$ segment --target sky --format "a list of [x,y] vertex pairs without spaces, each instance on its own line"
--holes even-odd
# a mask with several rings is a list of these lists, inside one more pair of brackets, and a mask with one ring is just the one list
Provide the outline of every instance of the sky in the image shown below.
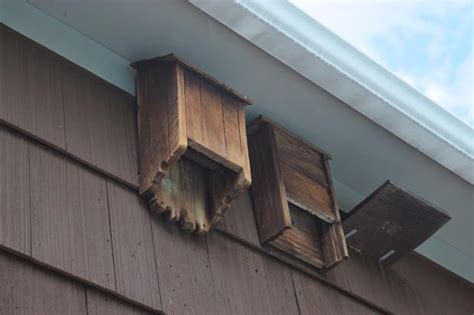
[[474,128],[474,108],[473,79],[474,73],[473,56],[474,0],[463,1],[457,0],[419,1],[413,0],[377,0],[368,1],[354,0],[337,1],[321,0],[289,0],[294,4],[316,20],[422,93],[469,125]]

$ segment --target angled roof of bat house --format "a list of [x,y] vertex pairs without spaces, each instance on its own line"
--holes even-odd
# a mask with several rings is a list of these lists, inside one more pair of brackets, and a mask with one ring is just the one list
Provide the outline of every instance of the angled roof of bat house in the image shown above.
[[79,2],[30,0],[0,2],[0,314],[435,314],[471,314],[474,309],[473,194],[473,130],[366,57],[287,2],[249,1],[149,1],[108,3],[88,0]]

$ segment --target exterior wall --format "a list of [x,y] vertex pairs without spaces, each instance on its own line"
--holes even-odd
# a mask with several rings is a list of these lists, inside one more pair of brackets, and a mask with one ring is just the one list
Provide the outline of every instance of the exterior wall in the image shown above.
[[[246,194],[229,210],[222,225],[205,237],[188,235],[159,218],[152,217],[137,193],[136,169],[136,111],[131,97],[44,49],[3,27],[0,31],[0,217],[0,301],[9,301],[0,307],[1,313],[85,313],[87,306],[89,313],[118,310],[114,313],[130,313],[115,304],[119,299],[156,312],[161,310],[170,314],[200,313],[205,314],[356,314],[379,313],[422,314],[471,314],[474,309],[474,287],[414,256],[405,258],[390,269],[382,270],[374,263],[355,253],[343,264],[323,276],[301,264],[296,266],[278,254],[259,246],[250,196]],[[58,299],[47,298],[56,291]]]

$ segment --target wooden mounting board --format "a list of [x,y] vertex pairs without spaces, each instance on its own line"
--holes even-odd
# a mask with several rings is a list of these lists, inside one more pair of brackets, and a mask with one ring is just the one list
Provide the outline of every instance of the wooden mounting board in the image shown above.
[[392,264],[413,250],[441,228],[450,218],[446,213],[418,197],[407,192],[387,181],[352,210],[343,224],[348,244],[365,254],[374,258],[385,265]]

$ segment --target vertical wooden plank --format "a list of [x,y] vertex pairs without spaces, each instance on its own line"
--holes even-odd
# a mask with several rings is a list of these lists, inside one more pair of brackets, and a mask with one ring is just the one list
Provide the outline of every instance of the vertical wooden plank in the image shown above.
[[114,297],[110,295],[94,289],[90,288],[86,288],[87,302],[87,315],[113,315],[120,314],[139,315],[152,314],[151,312],[143,310],[138,307],[125,302]]
[[166,69],[153,69],[145,71],[148,73],[145,80],[147,80],[145,88],[148,94],[147,99],[149,103],[143,104],[143,106],[148,106],[147,110],[150,127],[150,171],[148,181],[153,181],[156,175],[163,176],[169,166],[168,162],[171,154],[170,149],[169,111],[168,107],[169,91],[169,87],[172,80],[170,77],[170,71]]
[[159,277],[163,304],[163,311],[168,314],[223,314],[219,311],[220,302],[216,298],[204,238],[195,234],[191,235],[183,233],[176,225],[171,225],[164,222],[160,218],[154,217],[152,221],[153,236]]
[[3,69],[0,73],[0,122],[5,116],[5,89],[4,91],[5,85],[5,77],[4,79],[6,66],[5,59],[5,48],[6,50],[4,35],[5,31],[3,27],[0,25],[0,69]]
[[49,271],[44,270],[21,259],[13,256],[3,251],[0,251],[0,314],[62,314],[66,315],[87,314],[84,288],[81,286],[55,274]]
[[218,229],[224,230],[227,233],[239,239],[250,243],[256,246],[260,246],[253,210],[253,208],[250,191],[245,191],[232,203],[231,207],[224,217],[223,222],[225,222],[225,226],[218,225]]
[[169,82],[168,89],[168,119],[170,136],[169,134],[170,155],[169,164],[171,164],[178,160],[184,153],[187,147],[186,115],[185,100],[184,71],[181,65],[173,63],[169,65],[170,68],[168,82]]
[[28,144],[26,139],[0,126],[0,231],[0,244],[7,247],[28,255],[31,253],[30,240],[30,217],[29,198],[30,194],[29,185]]
[[111,224],[116,278],[116,288],[117,292],[154,308],[161,309],[161,301],[153,245],[150,217],[147,207],[142,200],[136,193],[117,184],[111,181],[107,181]]
[[216,154],[220,155],[221,157],[226,156],[225,134],[223,120],[223,111],[220,92],[219,90],[204,80],[200,80],[201,99],[202,111],[206,113],[206,114],[203,120],[203,139],[204,145]]
[[293,292],[289,269],[280,264],[265,257],[261,254],[253,251],[248,248],[217,233],[211,233],[206,236],[212,273],[214,281],[217,298],[223,305],[227,314],[297,314],[297,308],[296,302]]
[[60,63],[58,58],[40,48],[34,46],[15,34],[5,33],[4,75],[4,96],[3,100],[5,108],[3,118],[10,123],[21,128],[50,143],[61,148],[65,148],[63,107],[61,93]]
[[249,159],[249,146],[246,129],[245,109],[242,103],[237,105],[239,126],[240,137],[241,147],[241,153],[243,157],[243,170],[242,174],[243,178],[241,183],[250,187],[251,181],[251,167]]
[[285,189],[276,154],[276,149],[273,131],[270,125],[266,124],[262,124],[257,131],[250,135],[249,142],[249,148],[252,159],[252,172],[254,175],[252,189],[252,194],[254,198],[256,220],[258,227],[260,241],[263,243],[275,237],[291,226],[291,223]]
[[297,298],[300,311],[300,314],[331,314],[338,315],[367,314],[380,314],[378,312],[352,298],[337,291],[333,288],[306,275],[297,271],[292,270],[292,274],[295,293]]
[[238,106],[239,106],[233,97],[225,93],[221,93],[222,97],[223,116],[224,124],[225,135],[226,151],[226,157],[228,160],[236,165],[236,167],[242,167],[244,158],[241,146],[239,123]]
[[200,87],[198,78],[193,72],[189,71],[185,71],[185,91],[186,113],[187,134],[189,138],[198,143],[203,143],[202,126],[202,119]]
[[35,259],[74,275],[111,289],[115,288],[114,270],[111,244],[105,180],[75,164],[38,145],[31,144],[30,149],[30,170],[32,255]]
[[104,171],[134,185],[137,183],[137,156],[136,113],[132,102],[124,95],[88,74],[82,72],[67,64],[62,71],[63,85],[63,92],[66,122],[66,139],[68,152]]

